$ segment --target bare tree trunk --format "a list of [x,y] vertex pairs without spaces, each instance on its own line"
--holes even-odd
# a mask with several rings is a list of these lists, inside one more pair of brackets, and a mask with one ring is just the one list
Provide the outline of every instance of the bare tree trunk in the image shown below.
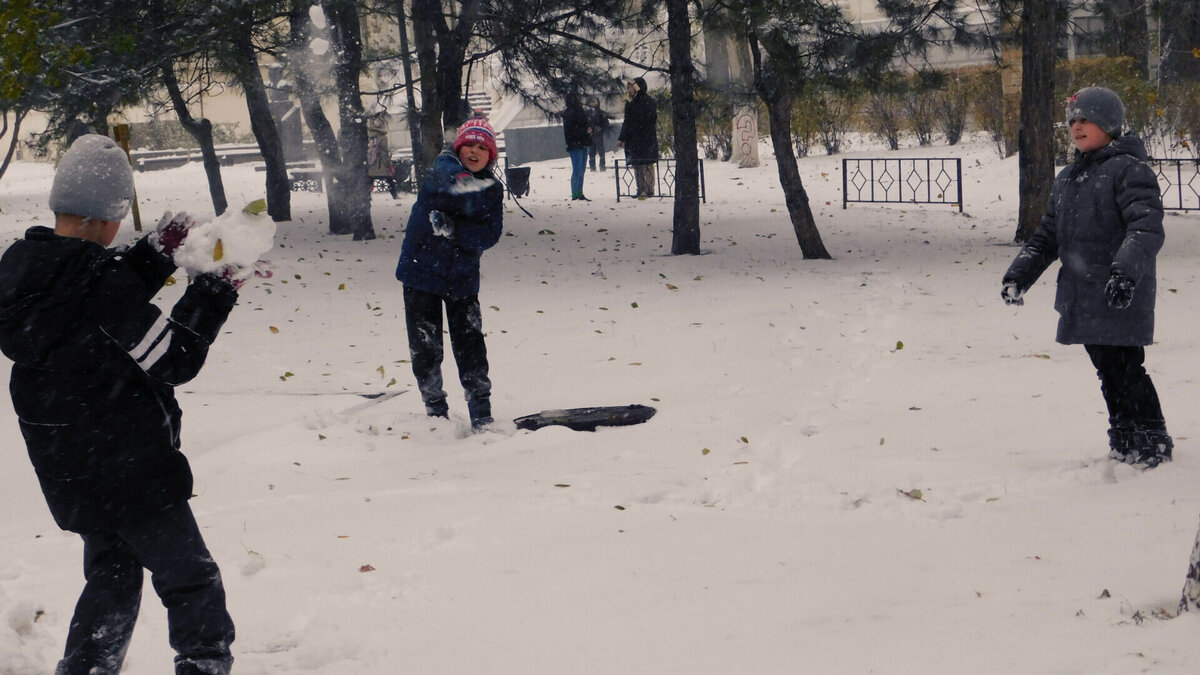
[[407,106],[406,124],[409,130],[412,153],[415,181],[419,185],[431,160],[427,159],[423,148],[420,128],[418,120],[418,110],[415,97],[411,58],[408,41],[408,23],[405,11],[405,0],[396,0],[401,51],[401,58]]
[[1196,540],[1190,557],[1189,564],[1178,612],[1182,613],[1194,609],[1200,611],[1200,531],[1198,531]]
[[667,5],[674,136],[674,151],[676,163],[672,243],[672,254],[700,254],[699,195],[699,180],[696,117],[696,104],[694,96],[694,68],[691,52],[691,24],[688,12],[687,0],[668,0]]
[[334,68],[338,100],[340,126],[338,136],[341,159],[340,170],[334,179],[340,189],[341,206],[336,213],[330,212],[331,228],[335,217],[344,219],[355,240],[370,240],[376,237],[371,219],[370,198],[372,184],[368,177],[366,114],[362,105],[359,78],[363,68],[361,32],[357,8],[353,0],[327,0],[323,3],[337,57]]
[[266,165],[266,197],[268,214],[277,222],[290,220],[290,186],[282,146],[274,120],[270,112],[268,99],[252,41],[251,26],[248,19],[243,19],[244,24],[233,42],[236,60],[233,69],[246,97],[252,129]]
[[808,196],[802,182],[793,148],[790,129],[793,101],[789,96],[780,100],[768,101],[767,105],[771,127],[771,139],[776,158],[781,186],[784,192],[787,209],[804,259],[832,259],[824,245],[813,216]]
[[310,50],[311,22],[309,14],[310,0],[293,0],[289,17],[289,29],[292,42],[290,52],[291,74],[295,84],[294,92],[298,97],[305,122],[312,135],[325,178],[327,207],[329,216],[329,230],[331,234],[350,234],[352,229],[345,219],[336,216],[340,211],[342,183],[334,180],[335,176],[340,174],[342,160],[336,134],[321,104],[321,93],[313,79],[312,70],[312,54]]
[[[13,112],[14,116],[14,122],[11,131],[11,137],[8,150],[6,152],[3,160],[0,164],[0,179],[5,174],[10,164],[15,151],[16,146],[19,141],[19,132],[21,124],[27,112],[18,110]],[[4,121],[6,129],[8,125],[7,117],[7,113],[5,113]]]
[[779,82],[777,76],[764,70],[759,44],[755,36],[751,33],[748,37],[753,61],[755,90],[767,106],[769,115],[771,139],[776,158],[781,186],[794,231],[804,259],[832,259],[823,243],[812,213],[808,196],[802,182],[792,144],[791,122],[794,97],[789,83]]
[[1053,118],[1056,20],[1056,0],[1025,0],[1023,17],[1022,74],[1020,125],[1018,140],[1019,190],[1020,198],[1018,226],[1014,241],[1027,242],[1035,231],[1048,203],[1054,178],[1053,137],[1054,131]]
[[1162,33],[1159,46],[1162,52],[1160,67],[1160,79],[1165,82],[1176,82],[1183,83],[1200,81],[1200,58],[1196,58],[1193,50],[1200,46],[1200,5],[1193,0],[1162,0],[1160,4],[1160,21]]
[[467,117],[470,111],[467,103],[462,80],[467,46],[479,15],[479,2],[475,0],[460,0],[457,21],[452,28],[445,27],[445,23],[439,24],[438,45],[437,79],[440,97],[443,104],[443,125],[445,129],[456,129]]
[[443,134],[442,120],[443,102],[437,79],[438,60],[437,53],[437,25],[445,26],[441,13],[441,3],[437,0],[412,0],[412,14],[414,45],[417,56],[422,101],[417,121],[419,128],[420,144],[424,165],[417,165],[417,173],[422,177],[445,144]]
[[1101,6],[1106,27],[1111,39],[1110,44],[1105,45],[1105,53],[1109,56],[1128,56],[1134,59],[1137,75],[1143,79],[1148,77],[1149,71],[1149,34],[1145,0],[1111,0],[1106,4]]
[[167,64],[162,69],[162,78],[179,120],[183,127],[196,141],[200,148],[215,214],[219,216],[227,210],[228,204],[223,184],[219,159],[216,155],[211,122],[204,118],[197,119],[192,116],[180,89],[173,65]]

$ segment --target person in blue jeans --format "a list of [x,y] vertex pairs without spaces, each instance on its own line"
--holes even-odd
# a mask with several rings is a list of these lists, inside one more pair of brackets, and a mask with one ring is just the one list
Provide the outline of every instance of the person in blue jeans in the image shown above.
[[449,410],[441,370],[444,353],[442,330],[443,305],[448,321],[450,339],[473,430],[481,431],[493,423],[490,399],[491,385],[479,300],[481,254],[499,241],[502,231],[504,190],[492,171],[497,155],[496,135],[484,117],[472,117],[458,129],[451,151],[442,152],[430,166],[411,211],[395,276],[403,284],[406,324],[412,367],[428,416],[448,417]]
[[29,455],[52,516],[62,529],[79,533],[83,539],[85,586],[78,600],[56,675],[118,675],[139,614],[145,568],[165,608],[177,675],[226,675],[231,671],[234,625],[228,613],[220,572],[208,550],[190,508],[193,478],[187,459],[180,451],[181,412],[173,388],[196,377],[238,296],[238,269],[228,265],[215,272],[196,274],[168,316],[152,302],[176,268],[173,255],[195,222],[185,214],[165,215],[155,230],[127,248],[109,248],[134,199],[133,174],[124,151],[106,136],[87,134],[77,137],[58,164],[49,199],[55,227],[33,226],[0,257],[0,349],[13,363],[9,389]]
[[581,96],[573,94],[567,97],[567,105],[562,114],[563,128],[567,151],[572,163],[571,184],[572,200],[580,200],[591,201],[583,194],[583,184],[587,165],[589,148],[591,147],[591,134],[588,112],[583,108]]

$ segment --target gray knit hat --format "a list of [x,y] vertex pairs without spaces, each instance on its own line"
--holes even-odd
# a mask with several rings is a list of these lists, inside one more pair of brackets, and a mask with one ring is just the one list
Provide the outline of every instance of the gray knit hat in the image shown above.
[[49,200],[50,209],[57,214],[70,214],[104,221],[121,221],[127,214],[134,198],[133,172],[124,150],[108,137],[96,134],[86,134],[77,138],[63,156],[55,174]]
[[1068,100],[1066,114],[1068,124],[1073,120],[1084,119],[1094,123],[1115,139],[1121,135],[1125,114],[1124,106],[1117,94],[1108,89],[1100,87],[1088,87],[1080,90]]

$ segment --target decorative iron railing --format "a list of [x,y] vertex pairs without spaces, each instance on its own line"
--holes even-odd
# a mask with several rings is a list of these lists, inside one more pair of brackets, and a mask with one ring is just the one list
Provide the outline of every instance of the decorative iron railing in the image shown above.
[[1200,209],[1200,158],[1186,159],[1158,159],[1152,158],[1147,161],[1155,171],[1162,195],[1163,206],[1164,210],[1187,210]]
[[946,204],[957,207],[961,213],[963,208],[961,159],[957,158],[868,158],[856,159],[842,158],[843,189],[843,209],[850,203],[891,203]]
[[[661,159],[649,164],[630,164],[625,160],[615,159],[613,165],[617,202],[623,198],[639,198],[636,172],[642,166],[649,166],[652,173],[653,190],[649,197],[674,198],[675,194],[676,163],[675,159]],[[703,159],[698,159],[699,179],[699,199],[706,204],[706,192]]]

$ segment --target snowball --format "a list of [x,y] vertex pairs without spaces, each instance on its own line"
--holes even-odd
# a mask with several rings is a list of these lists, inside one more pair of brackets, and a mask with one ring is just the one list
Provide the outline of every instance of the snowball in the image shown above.
[[481,179],[469,175],[460,179],[449,187],[450,194],[465,194],[478,192],[482,191],[495,184],[495,180],[488,178]]
[[[190,229],[186,238],[174,255],[175,264],[189,272],[189,276],[214,271],[228,264],[235,265],[247,271],[259,260],[261,256],[272,248],[276,227],[273,221],[261,215],[250,215],[240,211],[230,211],[210,222],[197,224]],[[221,246],[219,256],[216,249],[219,240]]]

